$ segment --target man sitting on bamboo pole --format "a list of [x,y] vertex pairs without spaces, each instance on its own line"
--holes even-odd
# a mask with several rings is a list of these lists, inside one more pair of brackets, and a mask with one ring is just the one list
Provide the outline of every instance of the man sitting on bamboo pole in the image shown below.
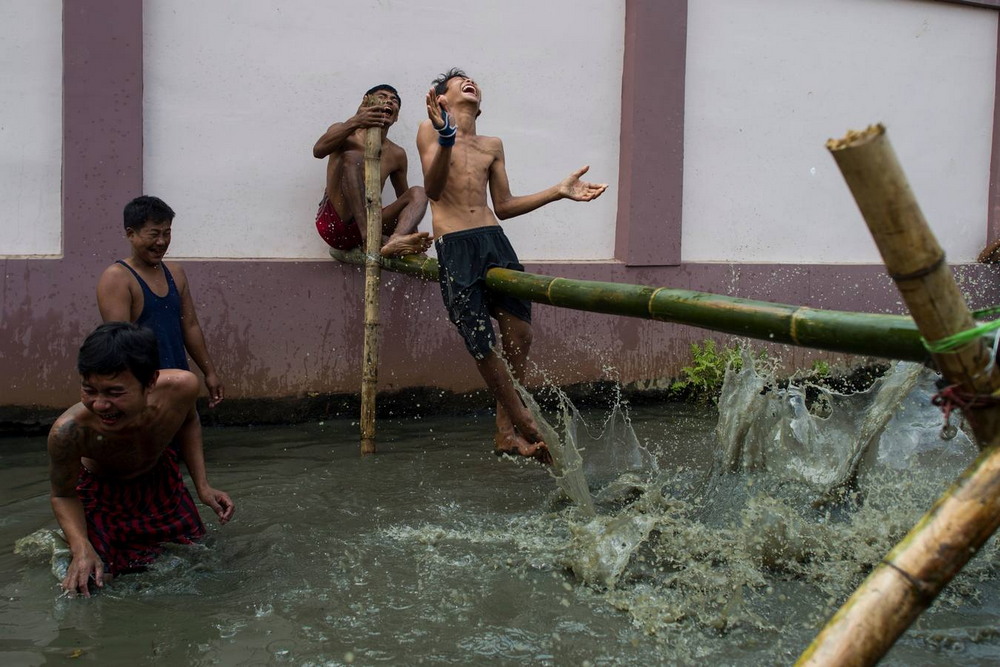
[[[560,199],[588,202],[603,193],[608,185],[579,181],[589,167],[580,168],[553,187],[531,195],[513,196],[510,191],[501,139],[476,135],[476,119],[480,112],[481,90],[462,70],[452,69],[435,80],[426,98],[428,120],[421,123],[417,138],[426,192],[431,204],[442,294],[451,320],[458,328],[485,381],[497,401],[495,453],[531,457],[548,464],[552,460],[535,421],[517,393],[513,379],[523,383],[531,340],[531,302],[493,293],[486,289],[485,276],[490,268],[499,267],[524,270],[497,221],[518,216]],[[501,333],[502,349],[498,353],[491,317],[497,319]],[[487,187],[496,213],[486,204]]]
[[[346,121],[332,124],[314,145],[313,154],[318,159],[328,158],[325,192],[317,213],[316,224],[319,234],[331,247],[343,250],[365,247],[367,239],[364,164],[365,130],[374,127],[382,128],[381,165],[381,183],[390,178],[396,194],[396,200],[383,208],[381,214],[383,234],[387,239],[381,247],[381,254],[387,258],[422,253],[430,247],[431,239],[428,233],[416,230],[426,211],[427,200],[423,187],[409,187],[407,180],[407,156],[402,148],[387,138],[388,129],[399,119],[400,99],[396,89],[387,84],[380,84],[368,90],[358,111]],[[369,95],[378,102],[374,105],[366,105]]]

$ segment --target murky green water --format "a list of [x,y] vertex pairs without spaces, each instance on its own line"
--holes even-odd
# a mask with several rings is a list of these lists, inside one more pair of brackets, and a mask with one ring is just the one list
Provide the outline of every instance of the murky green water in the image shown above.
[[[759,471],[720,472],[715,410],[671,404],[635,408],[629,413],[636,440],[649,450],[645,471],[614,480],[606,468],[627,468],[611,444],[594,441],[582,452],[599,517],[591,520],[561,496],[549,472],[535,464],[496,459],[490,452],[491,417],[429,418],[379,423],[380,454],[359,459],[356,426],[346,421],[262,429],[207,429],[205,436],[210,479],[238,502],[237,518],[223,529],[213,524],[204,545],[173,548],[150,573],[123,576],[91,600],[63,598],[45,559],[14,554],[14,540],[55,524],[48,503],[44,441],[38,438],[0,441],[0,665],[63,664],[68,657],[90,664],[290,665],[456,663],[790,665],[861,578],[972,458],[966,444],[929,445],[904,423],[900,439],[884,445],[861,487],[862,504],[814,510],[815,490],[800,480]],[[991,545],[898,643],[883,665],[976,665],[1000,662],[1000,589]],[[587,412],[588,421],[600,424],[608,414]]]

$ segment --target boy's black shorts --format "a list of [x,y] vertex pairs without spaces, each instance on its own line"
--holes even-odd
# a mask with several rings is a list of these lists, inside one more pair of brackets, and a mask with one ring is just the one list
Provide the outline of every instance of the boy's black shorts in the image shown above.
[[485,358],[495,344],[496,339],[490,316],[497,309],[501,309],[528,323],[531,323],[531,302],[492,292],[487,289],[485,275],[490,268],[498,267],[524,271],[500,225],[490,225],[446,234],[435,241],[439,266],[439,279],[444,303],[448,311],[450,321],[457,327],[469,351],[477,360]]

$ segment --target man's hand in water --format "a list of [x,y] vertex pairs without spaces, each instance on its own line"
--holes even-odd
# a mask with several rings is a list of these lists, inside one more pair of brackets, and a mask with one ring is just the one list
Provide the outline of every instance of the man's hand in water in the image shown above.
[[580,177],[589,170],[589,164],[577,170],[557,185],[558,191],[561,197],[570,199],[576,201],[590,201],[601,195],[608,188],[607,184],[598,184],[580,181]]
[[201,501],[213,509],[217,515],[221,524],[227,523],[233,516],[235,509],[235,505],[227,493],[210,487],[198,490],[198,494]]
[[86,597],[90,597],[90,591],[88,585],[92,579],[97,588],[102,588],[105,580],[103,563],[91,544],[88,542],[84,551],[80,554],[74,554],[65,577],[61,585],[66,594],[72,597],[81,594]]

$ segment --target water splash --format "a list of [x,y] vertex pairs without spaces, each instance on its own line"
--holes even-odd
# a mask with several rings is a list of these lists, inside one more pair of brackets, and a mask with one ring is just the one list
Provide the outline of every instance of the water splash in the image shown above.
[[[583,472],[583,460],[568,429],[564,428],[562,438],[545,418],[537,403],[528,391],[516,383],[519,394],[533,416],[553,459],[551,472],[559,487],[586,516],[593,516],[595,512],[587,481]],[[567,417],[564,409],[560,414],[564,424]]]
[[61,530],[43,528],[15,541],[14,553],[32,560],[39,560],[48,559],[53,576],[60,581],[65,578],[72,558],[70,550]]
[[556,400],[555,428],[550,424],[532,395],[518,384],[519,393],[535,419],[553,456],[552,474],[562,492],[589,518],[596,515],[591,489],[602,489],[604,498],[638,488],[639,481],[623,477],[633,473],[643,473],[647,481],[659,471],[655,457],[640,444],[630,423],[621,396],[616,394],[611,413],[600,428],[592,428],[566,394],[557,387],[549,387]]
[[[867,390],[845,395],[820,386],[789,385],[780,389],[770,373],[761,373],[748,351],[743,349],[741,369],[728,368],[719,404],[719,419],[716,429],[720,450],[717,464],[723,470],[730,472],[765,470],[782,478],[816,486],[825,500],[841,497],[854,486],[866,463],[868,467],[889,424],[919,383],[930,386],[938,375],[918,364],[901,362],[893,366]],[[810,388],[816,397],[806,401]],[[969,442],[964,433],[959,443]]]
[[[578,447],[597,513],[582,519],[578,512],[564,512],[564,533],[551,525],[551,517],[527,522],[522,529],[563,540],[554,561],[615,608],[627,612],[647,634],[667,636],[680,661],[704,658],[717,633],[748,635],[771,645],[762,655],[796,655],[837,606],[917,520],[977,452],[965,432],[949,442],[939,439],[942,417],[929,401],[938,375],[916,364],[898,364],[865,391],[844,395],[822,387],[791,384],[783,388],[745,352],[742,369],[728,371],[719,406],[714,463],[700,484],[678,481],[679,470],[660,469],[653,455],[640,446],[619,399],[605,427],[594,437],[579,412],[561,395],[560,406],[563,440]],[[978,582],[996,580],[995,539],[934,604],[937,609],[979,603]]]

